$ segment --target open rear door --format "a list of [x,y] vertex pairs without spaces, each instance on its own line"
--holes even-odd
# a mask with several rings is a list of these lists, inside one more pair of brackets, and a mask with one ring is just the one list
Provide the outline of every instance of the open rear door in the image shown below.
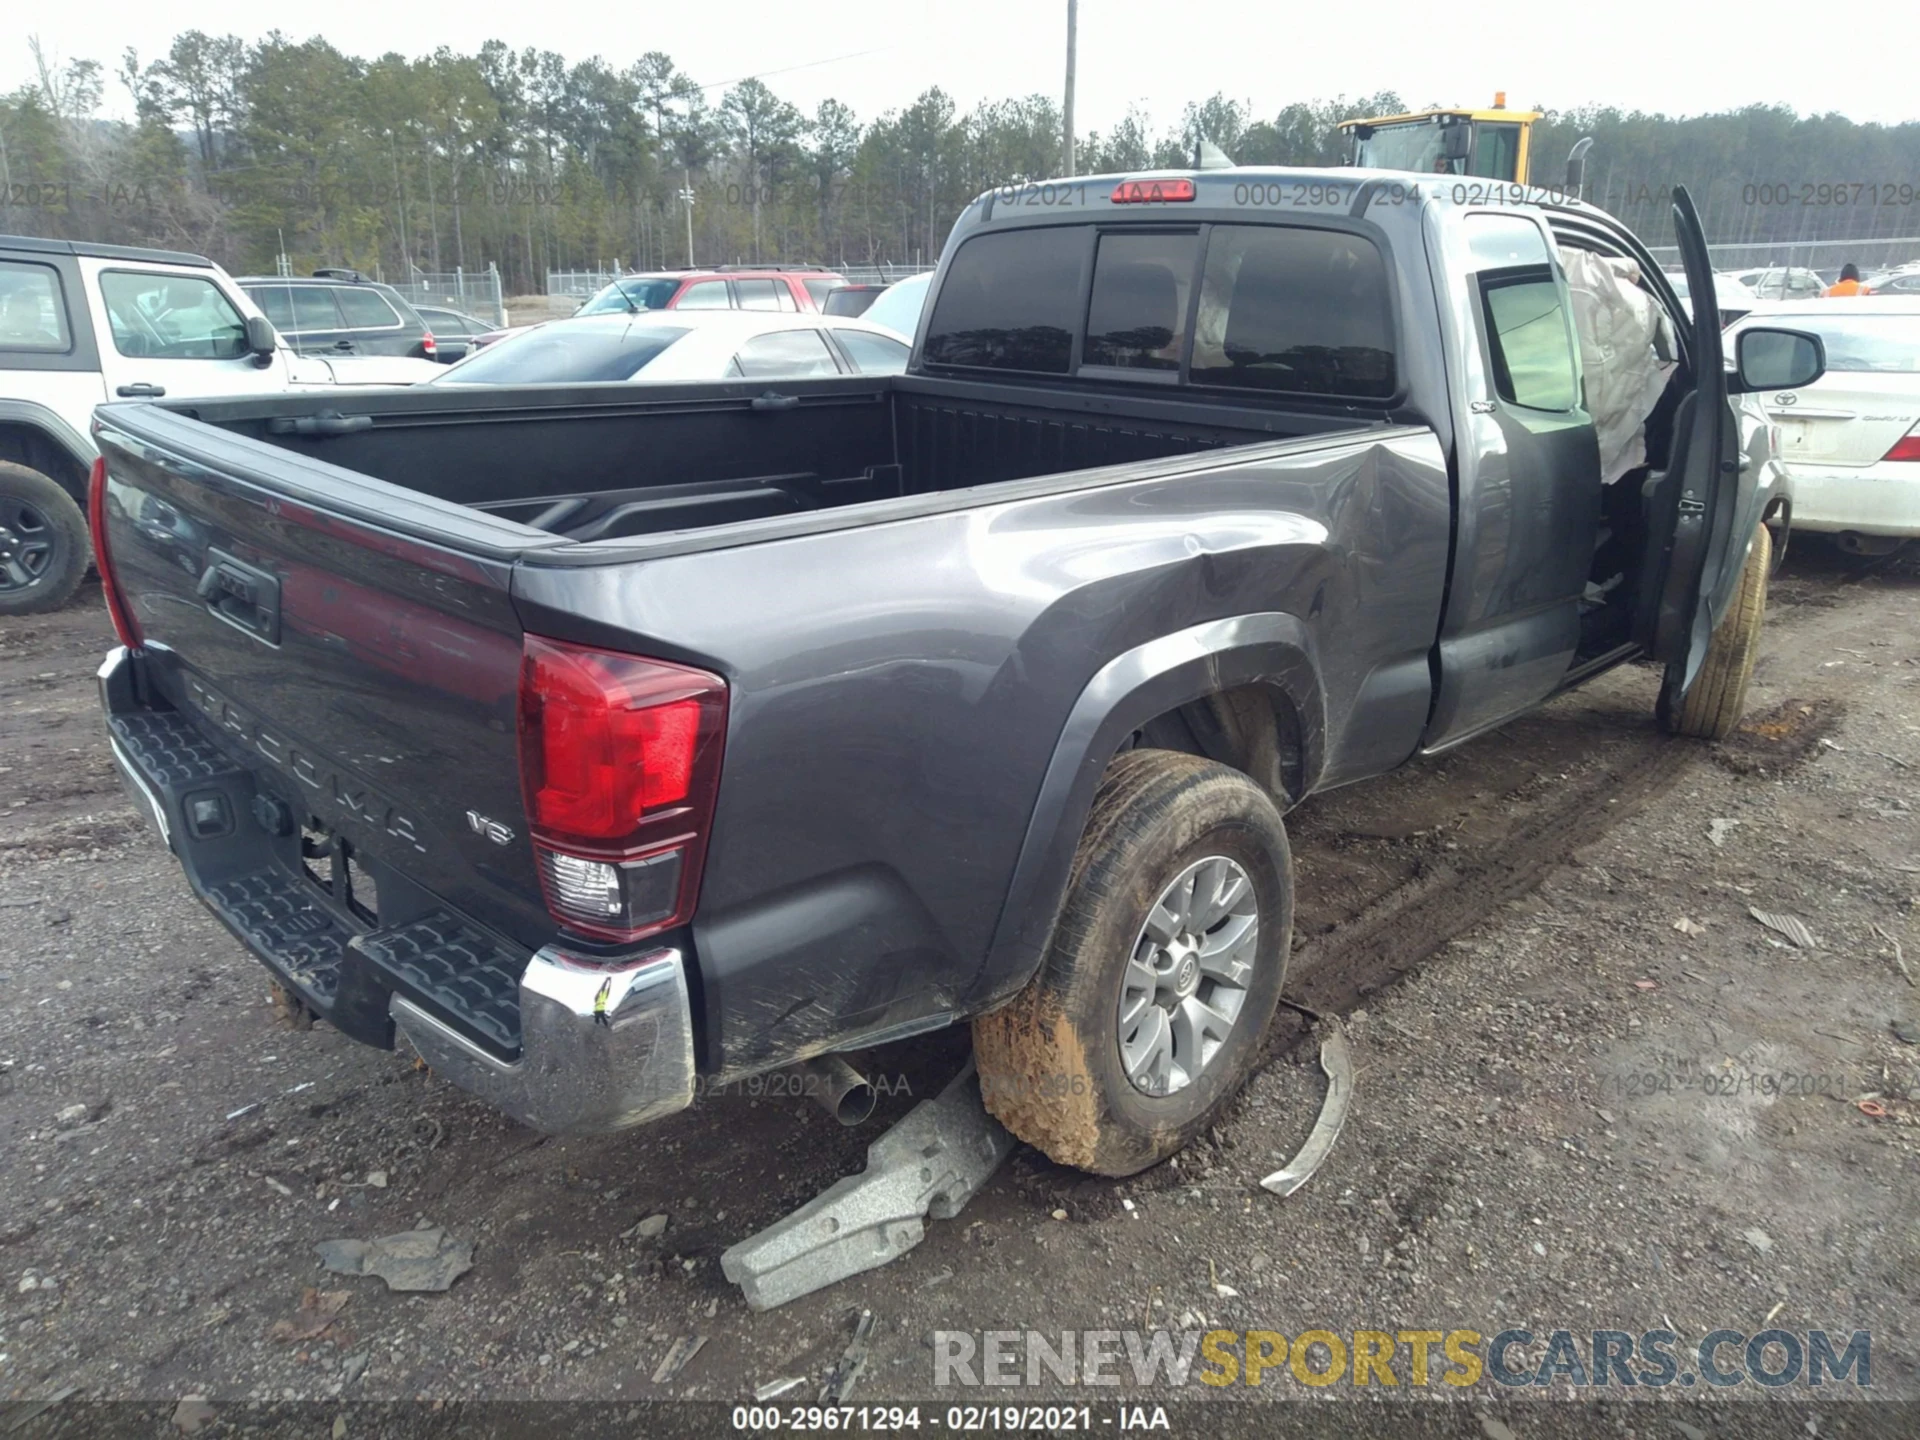
[[1729,600],[1732,586],[1720,584],[1725,572],[1737,577],[1745,553],[1728,555],[1737,498],[1739,448],[1723,355],[1721,324],[1708,251],[1696,209],[1685,187],[1675,187],[1673,208],[1675,232],[1688,283],[1693,322],[1689,358],[1695,388],[1676,411],[1673,446],[1667,470],[1650,481],[1646,507],[1647,531],[1636,616],[1636,639],[1654,658],[1669,664],[1668,686],[1677,696],[1691,683],[1704,658],[1719,611]]

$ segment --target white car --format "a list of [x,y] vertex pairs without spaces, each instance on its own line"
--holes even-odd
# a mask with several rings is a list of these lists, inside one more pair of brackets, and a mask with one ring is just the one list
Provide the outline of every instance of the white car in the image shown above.
[[1758,298],[1772,300],[1792,300],[1818,298],[1824,294],[1827,284],[1818,273],[1809,268],[1789,266],[1769,266],[1749,269],[1733,273],[1731,278],[1738,280]]
[[1893,269],[1876,273],[1868,277],[1865,282],[1874,295],[1920,295],[1920,263],[1909,263]]
[[1842,548],[1860,554],[1887,554],[1920,533],[1920,297],[1873,295],[1809,301],[1766,303],[1730,331],[1734,337],[1747,324],[1787,325],[1819,335],[1826,348],[1826,372],[1812,385],[1761,395],[1769,418],[1780,430],[1780,453],[1793,479],[1793,529],[1833,534]]
[[888,287],[860,317],[867,323],[883,327],[910,343],[915,339],[923,310],[930,292],[934,272],[930,271],[901,279]]
[[[1746,314],[1754,308],[1757,298],[1754,292],[1739,279],[1731,275],[1716,272],[1714,276],[1714,288],[1723,326]],[[1688,281],[1683,271],[1665,271],[1665,279],[1671,284],[1680,300],[1687,301],[1689,297]]]
[[682,313],[678,311],[598,315],[550,322],[500,341],[443,370],[434,385],[517,385],[543,383],[666,382],[901,373],[911,349],[889,330],[860,319],[812,314],[713,310]]

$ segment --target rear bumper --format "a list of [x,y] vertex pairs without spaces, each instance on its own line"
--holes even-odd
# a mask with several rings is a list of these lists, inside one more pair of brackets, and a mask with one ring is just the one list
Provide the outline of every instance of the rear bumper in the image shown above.
[[[254,817],[257,788],[249,760],[183,714],[143,704],[137,656],[116,647],[97,672],[111,751],[124,783],[178,859],[195,894],[302,1002],[354,1039],[391,1049],[396,1027],[433,1070],[529,1126],[553,1134],[615,1130],[661,1117],[691,1105],[696,1081],[691,1007],[682,951],[659,947],[609,960],[550,944],[533,954],[445,906],[415,904],[400,924],[370,926],[299,870],[298,836],[277,838]],[[200,823],[192,806],[217,808],[219,825]]]
[[1792,467],[1794,493],[1793,528],[1824,533],[1847,532],[1905,538],[1920,536],[1920,463],[1893,461],[1864,467],[1823,469],[1797,466]]

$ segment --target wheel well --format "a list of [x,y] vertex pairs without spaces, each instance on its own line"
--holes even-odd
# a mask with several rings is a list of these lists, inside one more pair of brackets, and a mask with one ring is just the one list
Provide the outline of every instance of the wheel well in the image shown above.
[[87,469],[63,445],[35,426],[17,423],[0,423],[0,459],[19,463],[46,475],[61,485],[85,512],[87,504]]
[[1286,692],[1273,685],[1256,683],[1211,693],[1157,716],[1128,736],[1120,751],[1147,747],[1173,750],[1209,758],[1245,773],[1270,792],[1285,810],[1304,798],[1306,763],[1304,739],[1297,708]]

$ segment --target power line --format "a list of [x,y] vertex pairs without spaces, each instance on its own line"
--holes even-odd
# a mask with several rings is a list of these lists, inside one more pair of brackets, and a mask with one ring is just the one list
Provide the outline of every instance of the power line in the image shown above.
[[704,91],[738,84],[751,79],[761,79],[853,59],[887,52],[898,47],[889,46],[875,48],[767,71],[726,81],[694,86],[697,90]]

